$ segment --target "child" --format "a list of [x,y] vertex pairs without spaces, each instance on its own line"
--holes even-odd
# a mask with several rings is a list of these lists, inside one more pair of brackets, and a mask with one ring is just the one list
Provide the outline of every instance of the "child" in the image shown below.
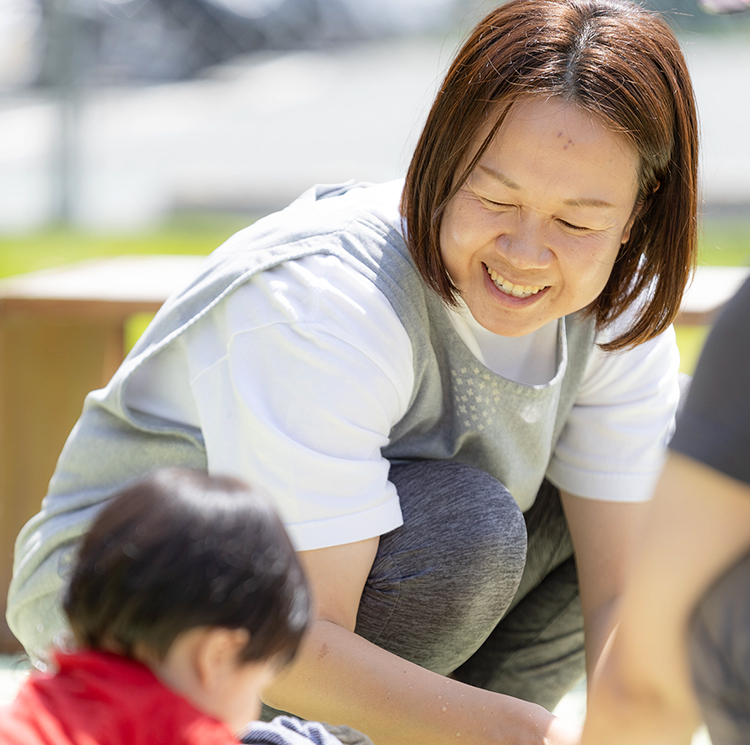
[[[282,525],[271,507],[240,481],[185,469],[163,469],[115,496],[93,522],[79,547],[62,605],[79,651],[55,653],[55,675],[32,674],[0,721],[1,745],[227,745],[238,742],[234,734],[258,716],[261,690],[295,654],[310,618],[310,594],[305,578]],[[268,725],[256,724],[245,734],[244,743],[339,743],[320,725],[282,718]]]

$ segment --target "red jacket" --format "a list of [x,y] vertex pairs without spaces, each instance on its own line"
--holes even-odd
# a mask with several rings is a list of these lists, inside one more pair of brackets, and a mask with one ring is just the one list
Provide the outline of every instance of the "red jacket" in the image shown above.
[[0,745],[236,745],[238,741],[225,724],[199,711],[185,699],[165,687],[146,666],[117,655],[91,651],[70,655],[57,655],[59,671],[56,675],[32,674],[22,687],[15,701],[8,707],[0,709]]

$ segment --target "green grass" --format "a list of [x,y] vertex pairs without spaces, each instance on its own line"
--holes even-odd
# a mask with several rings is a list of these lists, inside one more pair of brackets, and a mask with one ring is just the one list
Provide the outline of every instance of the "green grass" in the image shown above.
[[700,238],[700,247],[699,262],[706,265],[735,266],[743,266],[750,265],[750,218],[729,217],[725,219],[714,217],[704,219],[702,234]]
[[687,327],[676,327],[676,336],[678,345],[680,352],[680,371],[692,375],[709,330],[708,326],[689,326]]
[[[100,235],[69,228],[50,228],[26,234],[0,236],[0,277],[12,275],[97,257],[127,254],[208,254],[236,231],[253,221],[247,215],[178,215],[156,229],[140,234]],[[750,265],[750,219],[712,217],[705,220],[701,237],[700,263],[712,265]],[[683,327],[676,330],[682,360],[681,369],[686,372],[692,372],[709,329],[701,327]],[[127,345],[131,346],[151,318],[147,315],[140,315],[133,318],[127,331]]]
[[72,228],[46,228],[33,232],[15,235],[0,235],[0,277],[8,276],[103,256],[115,256],[125,254],[183,254],[204,255],[209,253],[237,230],[253,221],[248,216],[228,215],[187,215],[174,218],[155,229],[144,233],[132,234],[99,234]]

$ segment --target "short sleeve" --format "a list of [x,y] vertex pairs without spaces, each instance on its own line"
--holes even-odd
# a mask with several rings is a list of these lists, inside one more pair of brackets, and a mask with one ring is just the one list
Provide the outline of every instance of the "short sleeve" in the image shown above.
[[307,550],[372,538],[400,526],[402,519],[395,487],[388,481],[389,463],[380,455],[394,423],[402,417],[410,399],[413,376],[411,343],[394,310],[382,294],[366,279],[334,257],[316,256],[288,263],[263,273],[231,296],[190,331],[186,344],[190,367],[190,381],[204,438],[210,472],[235,475],[265,490],[274,501],[297,550]]
[[750,282],[746,282],[724,309],[708,337],[698,363],[687,399],[677,423],[675,435],[670,444],[671,448],[745,483],[750,483]]
[[[665,458],[667,443],[673,431],[675,413],[679,399],[679,356],[674,331],[671,327],[658,337],[636,347],[607,353],[594,347],[580,391],[553,453],[547,476],[557,487],[579,496],[609,501],[643,501],[650,498]],[[615,328],[596,337],[600,344],[617,332]]]

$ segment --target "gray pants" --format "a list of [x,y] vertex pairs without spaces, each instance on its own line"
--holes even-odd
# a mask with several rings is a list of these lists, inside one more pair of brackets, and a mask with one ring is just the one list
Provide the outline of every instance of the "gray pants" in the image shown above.
[[750,741],[750,553],[728,571],[704,596],[693,616],[690,639],[691,664],[695,684],[702,710],[713,745],[747,745]]
[[[378,552],[364,590],[357,620],[356,633],[381,647],[434,672],[477,686],[551,707],[584,676],[583,623],[572,543],[557,489],[545,481],[532,508],[523,515],[504,485],[484,472],[459,463],[436,461],[393,465],[390,476],[399,493],[404,519],[404,525],[381,537]],[[264,719],[278,712],[264,709]]]

